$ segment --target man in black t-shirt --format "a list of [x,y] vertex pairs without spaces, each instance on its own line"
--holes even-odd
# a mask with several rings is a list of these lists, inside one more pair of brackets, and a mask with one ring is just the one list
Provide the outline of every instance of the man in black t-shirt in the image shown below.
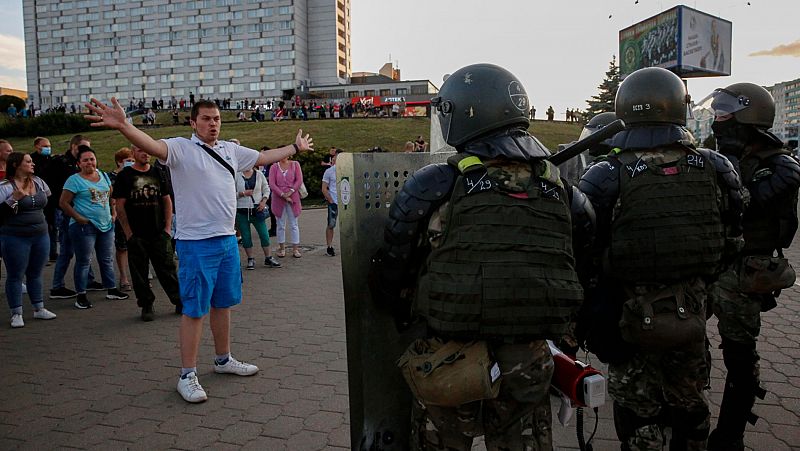
[[116,201],[118,219],[128,241],[129,264],[134,291],[143,321],[151,321],[155,318],[153,305],[155,298],[148,280],[149,262],[153,265],[156,275],[163,288],[178,314],[182,313],[182,307],[170,233],[172,224],[173,214],[170,185],[164,172],[149,163],[149,155],[135,146],[131,146],[135,162],[133,166],[123,169],[118,175],[114,184],[113,197]]

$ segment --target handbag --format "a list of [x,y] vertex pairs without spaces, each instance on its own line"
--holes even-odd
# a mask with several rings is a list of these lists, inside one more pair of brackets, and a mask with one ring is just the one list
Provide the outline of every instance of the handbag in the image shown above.
[[[301,199],[305,199],[308,195],[309,193],[303,181],[299,187],[298,192]],[[299,162],[295,162],[297,165],[298,170],[300,169],[300,165]]]
[[248,215],[253,217],[259,221],[265,221],[269,216],[269,207],[265,206],[264,210],[259,211],[256,206],[259,205],[255,201],[252,195],[250,197],[253,203],[254,207],[248,209]]

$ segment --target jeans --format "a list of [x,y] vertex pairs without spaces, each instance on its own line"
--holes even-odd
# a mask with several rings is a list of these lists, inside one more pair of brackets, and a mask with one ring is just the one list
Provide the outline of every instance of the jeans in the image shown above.
[[45,207],[45,213],[46,219],[48,226],[48,230],[50,245],[50,249],[49,256],[50,260],[56,260],[58,255],[59,232],[56,220],[56,211],[61,211],[54,208],[51,212]]
[[70,239],[73,247],[76,259],[74,270],[75,291],[79,293],[85,293],[87,287],[93,248],[96,253],[102,279],[103,287],[107,289],[115,288],[116,284],[114,268],[113,248],[114,232],[113,228],[101,233],[92,223],[85,224],[73,223],[69,228]]
[[[60,252],[56,260],[51,287],[55,289],[61,288],[65,286],[64,279],[70,263],[74,254],[72,240],[69,234],[69,224],[70,218],[59,209],[55,209],[55,222],[57,229],[59,248]],[[89,269],[88,280],[92,282],[95,278],[91,266]]]
[[148,307],[153,305],[155,298],[148,279],[149,266],[151,262],[157,277],[168,298],[173,305],[181,305],[181,300],[171,237],[165,232],[161,232],[157,237],[139,238],[134,235],[127,241],[128,249],[128,260],[133,287],[139,307]]
[[269,234],[267,228],[265,220],[259,220],[253,215],[244,214],[237,212],[236,215],[236,223],[241,235],[243,248],[248,249],[253,247],[252,235],[250,225],[252,224],[255,228],[259,236],[261,248],[270,246]]
[[12,314],[22,314],[22,285],[24,274],[27,284],[28,295],[34,308],[38,310],[43,307],[42,280],[42,274],[49,255],[49,236],[45,233],[33,236],[14,236],[4,235],[0,236],[0,243],[4,256],[3,260],[6,267],[6,298]]
[[279,244],[284,244],[286,241],[286,235],[287,223],[288,221],[289,237],[289,243],[295,245],[300,244],[300,233],[297,219],[294,215],[291,205],[287,203],[281,216],[277,218],[277,229],[276,234]]

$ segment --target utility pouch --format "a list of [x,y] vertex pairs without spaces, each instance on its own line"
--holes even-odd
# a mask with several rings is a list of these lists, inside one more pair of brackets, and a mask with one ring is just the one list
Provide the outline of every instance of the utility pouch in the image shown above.
[[634,295],[624,303],[622,315],[619,325],[624,340],[640,348],[655,351],[668,351],[678,349],[694,343],[703,342],[705,335],[705,299],[699,295],[702,291],[695,292],[689,283],[669,286],[660,290],[651,291],[641,295]]
[[795,271],[787,259],[780,256],[776,257],[768,256],[747,256],[742,259],[739,275],[739,282],[741,291],[745,293],[756,294],[765,294],[772,293],[779,290],[792,287],[796,280],[796,275]]
[[398,366],[414,396],[425,405],[454,407],[474,401],[496,398],[499,394],[501,374],[498,364],[490,357],[487,343],[483,341],[471,341],[466,343],[455,341],[445,342],[438,338],[417,339],[399,359]]

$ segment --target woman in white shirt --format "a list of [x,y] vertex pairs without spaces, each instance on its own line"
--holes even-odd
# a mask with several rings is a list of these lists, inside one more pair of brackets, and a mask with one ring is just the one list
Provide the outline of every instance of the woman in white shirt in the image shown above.
[[253,255],[253,244],[250,225],[255,226],[265,258],[264,265],[273,268],[282,266],[271,254],[268,227],[265,220],[269,217],[269,209],[267,204],[270,194],[270,188],[266,178],[262,172],[250,168],[242,172],[238,173],[236,178],[237,204],[236,223],[242,238],[242,245],[247,256],[247,270],[255,270],[255,259]]

